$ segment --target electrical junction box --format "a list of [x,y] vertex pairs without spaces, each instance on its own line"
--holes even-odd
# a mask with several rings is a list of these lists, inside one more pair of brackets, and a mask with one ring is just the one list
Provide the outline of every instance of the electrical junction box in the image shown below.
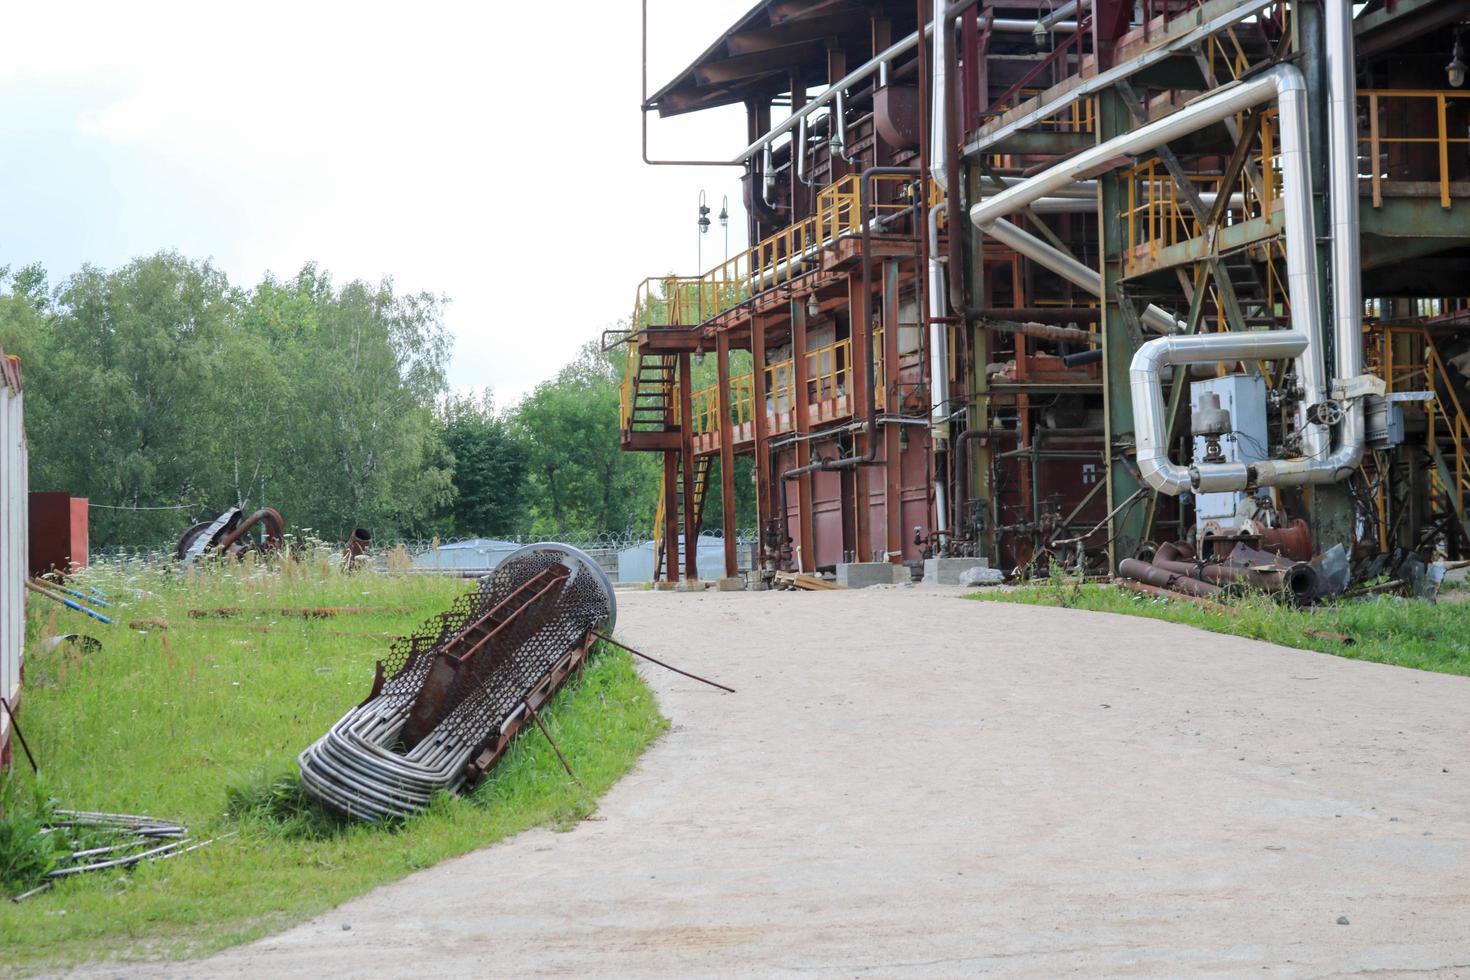
[[[1218,437],[1220,451],[1226,462],[1253,463],[1268,456],[1268,430],[1265,379],[1258,375],[1231,375],[1191,383],[1190,398],[1191,410],[1207,394],[1217,395],[1221,408],[1230,413],[1231,431]],[[1247,494],[1242,491],[1196,493],[1195,498],[1197,528],[1211,521],[1228,528],[1236,522]],[[1201,464],[1206,454],[1206,437],[1196,436],[1193,441],[1193,462]]]

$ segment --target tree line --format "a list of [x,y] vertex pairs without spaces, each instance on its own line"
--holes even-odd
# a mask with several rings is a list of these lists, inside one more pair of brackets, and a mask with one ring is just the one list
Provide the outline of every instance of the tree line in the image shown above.
[[654,516],[660,468],[657,456],[618,449],[618,406],[624,354],[586,345],[573,362],[513,406],[497,406],[489,392],[452,394],[445,380],[451,342],[442,322],[446,299],[426,293],[397,293],[391,281],[338,283],[312,263],[287,280],[268,276],[250,288],[234,285],[212,264],[163,251],[110,271],[88,266],[53,286],[40,266],[0,270],[0,347],[22,357],[32,489],[64,491],[90,499],[93,548],[165,546],[192,523],[229,508],[275,507],[294,531],[340,542],[357,526],[380,538],[446,536],[556,536],[647,531]]

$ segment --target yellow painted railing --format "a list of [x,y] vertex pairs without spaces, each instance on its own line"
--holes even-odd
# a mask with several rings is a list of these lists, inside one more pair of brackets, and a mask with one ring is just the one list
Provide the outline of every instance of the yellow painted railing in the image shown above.
[[[845,339],[806,352],[806,382],[809,405],[852,394],[852,360],[850,339]],[[766,411],[772,422],[771,432],[787,432],[794,424],[789,415],[795,406],[795,378],[794,361],[788,358],[766,366]],[[719,389],[717,383],[691,392],[691,433],[696,436],[720,431]],[[730,403],[733,427],[752,421],[754,397],[752,374],[746,373],[731,378]],[[883,330],[876,330],[874,340],[875,387],[881,392],[884,383],[882,354]],[[676,383],[672,388],[675,422],[682,420],[680,389]]]
[[[871,190],[867,216],[861,215],[860,176],[853,173],[820,190],[814,214],[779,231],[698,277],[668,276],[646,278],[637,288],[631,321],[633,328],[698,325],[759,293],[791,281],[817,267],[817,251],[846,236],[860,235],[865,218],[870,221],[912,207],[914,179],[900,175],[870,176]],[[927,180],[931,204],[943,199],[937,184]]]
[[1456,146],[1455,156],[1463,156],[1470,139],[1461,122],[1452,133],[1448,108],[1452,100],[1470,98],[1470,91],[1453,90],[1359,90],[1358,97],[1368,119],[1367,133],[1359,135],[1360,155],[1365,158],[1371,182],[1372,207],[1382,207],[1382,187],[1386,172],[1405,174],[1398,179],[1418,180],[1437,179],[1441,208],[1452,208],[1450,169],[1451,148]]
[[[1130,259],[1156,258],[1161,249],[1201,237],[1204,233],[1202,223],[1182,195],[1178,185],[1160,159],[1153,157],[1125,172],[1127,187],[1127,204],[1123,216],[1126,222],[1127,240],[1132,248]],[[1263,117],[1260,130],[1261,149],[1253,158],[1252,165],[1261,178],[1259,183],[1245,176],[1229,187],[1221,187],[1222,178],[1217,176],[1191,176],[1190,183],[1208,210],[1220,193],[1231,194],[1222,222],[1229,225],[1269,215],[1281,195],[1281,175],[1276,166],[1276,112],[1272,109]]]
[[[1457,395],[1452,376],[1428,331],[1419,326],[1376,325],[1369,328],[1376,336],[1375,350],[1378,367],[1389,391],[1430,390],[1435,397],[1424,404],[1427,422],[1426,445],[1437,453],[1443,440],[1450,443],[1446,455],[1452,486],[1442,488],[1453,497],[1457,510],[1470,496],[1470,422]],[[1408,338],[1410,350],[1407,360],[1401,356],[1394,342],[1397,338]],[[1441,482],[1437,469],[1432,471],[1436,484]]]

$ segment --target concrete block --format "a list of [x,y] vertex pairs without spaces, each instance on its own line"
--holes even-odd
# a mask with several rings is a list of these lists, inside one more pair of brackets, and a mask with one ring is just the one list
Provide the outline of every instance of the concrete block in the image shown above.
[[737,577],[727,577],[719,579],[716,584],[718,591],[725,592],[744,591],[746,587],[746,583],[744,578],[736,576]]
[[972,568],[988,568],[988,558],[929,558],[924,561],[923,583],[929,585],[960,585],[960,574]]
[[899,581],[898,576],[901,572],[906,579],[909,571],[903,566],[896,566],[887,562],[865,562],[863,563],[841,563],[836,566],[836,579],[838,584],[848,588],[864,588],[876,585],[892,585]]
[[675,588],[675,592],[700,592],[705,591],[709,583],[696,579],[680,579]]

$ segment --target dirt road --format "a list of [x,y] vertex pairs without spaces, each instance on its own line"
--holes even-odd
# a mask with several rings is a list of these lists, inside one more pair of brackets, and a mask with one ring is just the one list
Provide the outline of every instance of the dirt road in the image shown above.
[[732,697],[664,672],[648,672],[674,729],[573,833],[536,831],[412,876],[285,933],[200,962],[106,971],[197,976],[387,975],[445,977],[532,973],[663,975],[1241,974],[1304,977],[1401,971],[1470,976],[1470,680],[1344,660],[1139,619],[967,601],[915,588],[805,594],[622,594],[621,634],[631,642],[738,688]]

